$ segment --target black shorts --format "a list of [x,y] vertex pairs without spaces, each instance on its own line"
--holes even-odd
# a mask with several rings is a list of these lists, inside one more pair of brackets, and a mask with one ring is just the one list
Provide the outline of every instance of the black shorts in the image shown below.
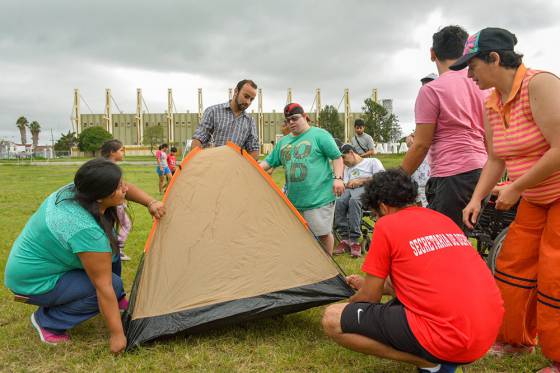
[[425,191],[426,197],[428,204],[428,208],[439,212],[449,217],[465,232],[465,227],[462,221],[462,211],[469,202],[481,174],[481,169],[476,169],[461,174],[444,177],[431,177],[426,184]]
[[404,306],[395,298],[386,303],[350,303],[344,309],[341,316],[341,328],[344,333],[351,333],[363,335],[376,341],[400,351],[406,352],[437,364],[457,364],[438,359],[432,355],[422,347],[410,329],[405,313]]

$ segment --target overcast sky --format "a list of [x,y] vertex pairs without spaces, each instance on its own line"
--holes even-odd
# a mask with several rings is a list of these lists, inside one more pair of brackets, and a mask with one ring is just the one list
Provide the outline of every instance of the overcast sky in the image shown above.
[[[350,89],[351,111],[361,111],[363,100],[371,95],[372,88],[379,89],[379,98],[393,98],[395,111],[406,133],[414,128],[413,108],[421,77],[437,70],[428,57],[432,34],[441,27],[451,24],[462,25],[470,34],[488,26],[507,28],[518,36],[517,51],[523,53],[526,65],[560,74],[560,54],[558,44],[560,33],[560,1],[497,1],[479,0],[459,2],[442,1],[296,0],[271,1],[263,0],[233,1],[94,1],[1,1],[0,24],[0,137],[19,142],[19,133],[14,123],[22,114],[30,121],[37,120],[43,128],[39,143],[50,143],[50,128],[56,137],[70,129],[73,89],[78,88],[94,113],[103,113],[105,88],[111,88],[115,100],[123,112],[134,113],[136,88],[142,88],[149,112],[162,112],[166,109],[167,89],[172,87],[177,111],[197,111],[197,88],[202,88],[204,107],[226,101],[228,89],[242,78],[251,78],[263,89],[264,111],[281,110],[286,101],[287,88],[292,87],[294,100],[309,109],[313,102],[315,88],[321,88],[323,105],[339,105],[345,88]],[[82,103],[82,114],[91,111]],[[257,109],[256,101],[250,109]]]

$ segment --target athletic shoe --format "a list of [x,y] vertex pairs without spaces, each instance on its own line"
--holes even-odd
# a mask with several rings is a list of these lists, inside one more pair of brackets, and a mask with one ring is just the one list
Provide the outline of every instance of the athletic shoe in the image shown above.
[[[439,370],[435,371],[438,373],[464,373],[465,371],[462,367],[456,364],[441,364]],[[431,371],[427,369],[418,368],[418,372],[423,373],[428,373]]]
[[361,257],[361,250],[362,248],[360,243],[354,242],[350,245],[350,252],[352,257],[355,258]]
[[127,256],[123,251],[122,253],[121,251],[120,256],[121,261],[130,261],[131,259],[131,257]]
[[535,350],[535,346],[516,346],[502,342],[495,342],[486,355],[495,356],[515,355],[520,354],[532,354]]
[[31,316],[31,321],[32,325],[37,331],[39,335],[42,342],[49,344],[54,345],[70,341],[70,336],[65,332],[61,334],[56,334],[51,332],[46,329],[39,326],[35,318],[35,312]]
[[123,297],[119,300],[118,304],[119,310],[124,311],[128,310],[129,302],[126,298],[127,297]]
[[334,255],[339,255],[343,254],[348,251],[350,251],[350,245],[348,241],[349,240],[341,240],[337,246],[334,250]]
[[554,362],[549,366],[544,368],[538,371],[537,373],[560,373],[560,362]]

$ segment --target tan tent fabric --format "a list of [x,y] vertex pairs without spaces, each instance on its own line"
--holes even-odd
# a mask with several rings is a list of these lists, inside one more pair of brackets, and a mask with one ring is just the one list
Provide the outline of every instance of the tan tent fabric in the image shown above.
[[316,283],[335,277],[339,274],[331,259],[320,246],[284,200],[268,183],[259,170],[231,146],[201,150],[183,165],[183,169],[175,178],[166,200],[167,215],[158,223],[146,254],[132,319],[163,315],[218,303],[255,296]]

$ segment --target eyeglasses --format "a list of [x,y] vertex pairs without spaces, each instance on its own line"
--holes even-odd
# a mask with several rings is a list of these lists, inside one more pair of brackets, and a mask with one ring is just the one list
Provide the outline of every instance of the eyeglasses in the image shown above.
[[295,122],[299,120],[302,116],[301,114],[295,114],[291,116],[286,118],[286,123]]

